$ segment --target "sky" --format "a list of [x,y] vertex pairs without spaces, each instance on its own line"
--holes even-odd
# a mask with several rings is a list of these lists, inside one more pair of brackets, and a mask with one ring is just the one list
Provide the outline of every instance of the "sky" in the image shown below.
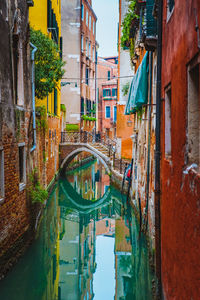
[[118,54],[117,51],[118,30],[119,12],[119,0],[92,0],[92,6],[94,11],[97,16],[98,20],[97,21],[97,32],[96,39],[99,44],[99,48],[98,55],[102,57],[115,56]]

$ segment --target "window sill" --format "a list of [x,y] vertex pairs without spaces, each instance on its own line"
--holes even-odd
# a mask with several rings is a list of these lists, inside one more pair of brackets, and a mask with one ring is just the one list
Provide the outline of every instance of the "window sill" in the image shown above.
[[19,186],[19,190],[20,192],[24,190],[26,188],[26,184],[24,183],[20,183]]

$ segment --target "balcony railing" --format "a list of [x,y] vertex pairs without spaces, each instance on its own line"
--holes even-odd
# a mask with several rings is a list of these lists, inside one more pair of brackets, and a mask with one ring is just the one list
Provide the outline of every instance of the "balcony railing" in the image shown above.
[[154,14],[155,0],[145,0],[147,1],[142,1],[140,19],[140,37],[144,36],[143,37],[145,45],[145,48],[148,50],[152,50],[156,48],[157,42],[157,21],[154,16]]

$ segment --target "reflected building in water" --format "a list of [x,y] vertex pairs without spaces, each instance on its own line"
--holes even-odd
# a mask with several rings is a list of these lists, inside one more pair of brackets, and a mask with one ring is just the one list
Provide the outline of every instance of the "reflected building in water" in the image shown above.
[[[78,194],[80,194],[84,199],[91,200],[95,200],[101,198],[108,189],[110,185],[110,179],[103,165],[93,156],[88,156],[86,153],[77,155],[76,159],[72,161],[68,168],[66,172],[67,179]],[[73,168],[74,164],[76,167],[76,169]],[[84,172],[85,169],[88,172]]]
[[[152,277],[149,265],[146,243],[144,238],[138,231],[137,221],[129,208],[125,207],[122,195],[112,187],[99,199],[95,201],[84,199],[77,191],[80,182],[74,185],[76,179],[72,180],[72,174],[66,178],[60,178],[58,184],[53,190],[46,207],[43,220],[40,226],[40,233],[37,239],[18,265],[11,276],[0,284],[1,299],[14,300],[16,294],[19,300],[26,300],[26,295],[31,300],[41,300],[45,299],[52,300],[84,300],[99,297],[97,286],[106,285],[111,289],[116,300],[130,300],[151,299]],[[104,187],[109,184],[104,177],[104,172],[96,162],[87,166],[82,172],[83,181],[89,178],[85,173],[89,173],[91,178],[99,170],[103,183],[96,181],[96,189],[102,188],[105,192]],[[108,269],[112,268],[112,287],[109,274],[102,274],[104,282],[97,280],[98,276],[103,270],[100,261],[112,256],[114,260],[107,263]],[[109,249],[102,244],[105,251],[99,261],[99,240],[106,241],[113,241]],[[77,169],[74,173],[74,179],[77,174]]]

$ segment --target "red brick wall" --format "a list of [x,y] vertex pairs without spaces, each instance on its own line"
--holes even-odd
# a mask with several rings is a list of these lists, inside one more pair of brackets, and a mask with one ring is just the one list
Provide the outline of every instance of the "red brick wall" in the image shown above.
[[61,121],[59,118],[55,117],[49,116],[47,120],[48,128],[46,131],[37,129],[37,160],[36,158],[37,166],[38,170],[39,168],[40,176],[40,180],[45,187],[47,187],[51,182],[54,178],[55,174],[58,170],[59,166],[59,145],[61,137]]
[[162,189],[161,202],[161,230],[162,264],[162,277],[163,289],[166,299],[199,299],[200,291],[200,261],[199,257],[200,249],[200,175],[191,170],[188,174],[182,173],[187,166],[187,65],[199,52],[197,45],[197,34],[195,30],[194,4],[198,9],[198,20],[200,25],[200,1],[187,0],[189,1],[176,0],[174,11],[169,21],[166,23],[166,13],[167,1],[165,0],[163,6],[164,17],[163,22],[163,36],[162,89],[162,97],[165,97],[164,89],[170,82],[172,97],[171,103],[172,109],[171,115],[172,153],[170,161],[164,157],[165,149],[165,108],[163,102],[161,121],[162,119],[161,140],[162,157],[161,160],[161,185]]

